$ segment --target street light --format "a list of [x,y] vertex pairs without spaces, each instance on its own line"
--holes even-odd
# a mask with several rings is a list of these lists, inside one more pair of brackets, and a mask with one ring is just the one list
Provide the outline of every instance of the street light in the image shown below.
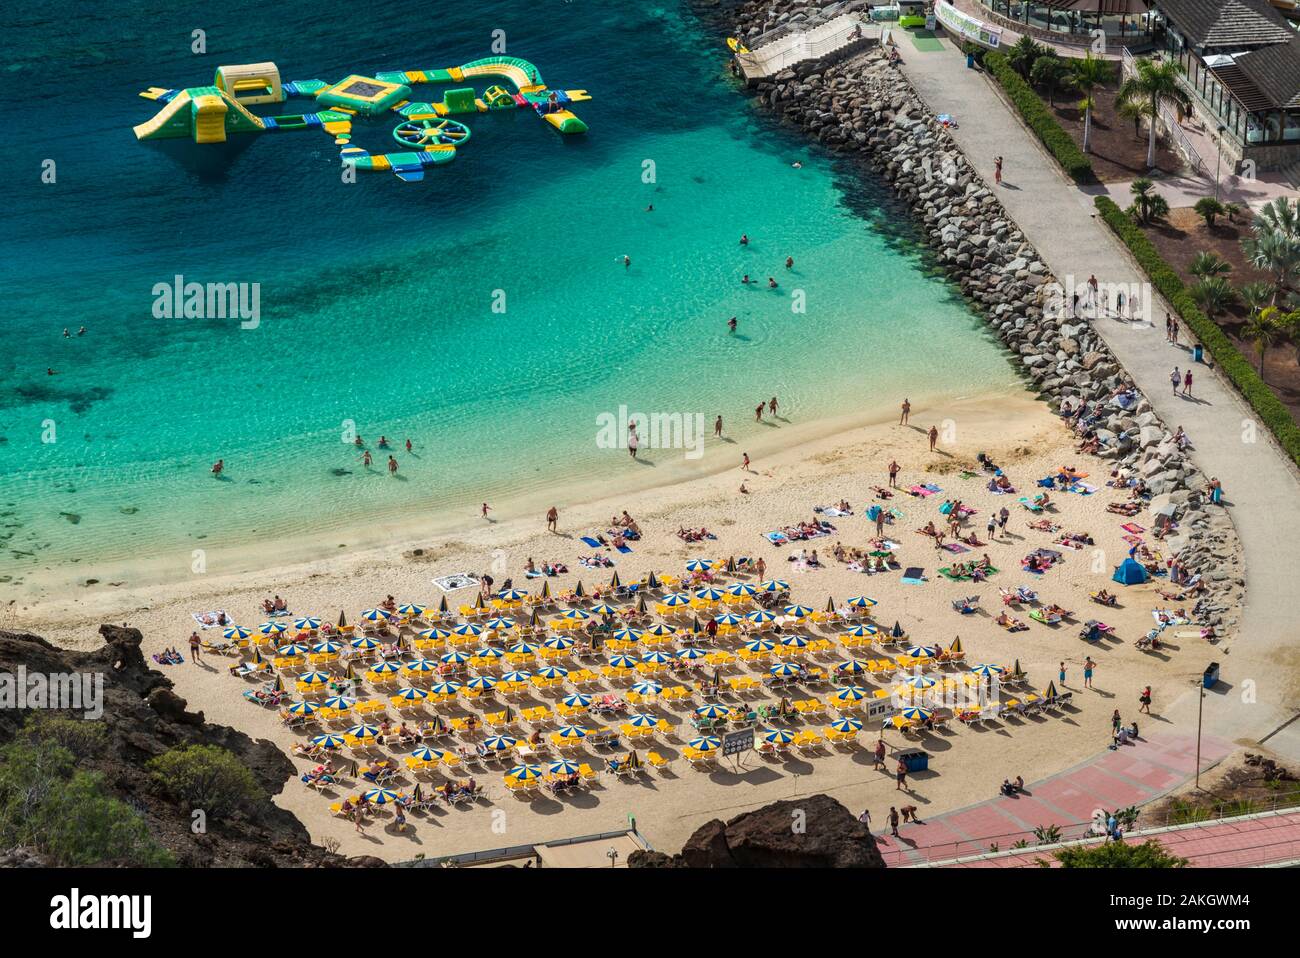
[[1218,124],[1216,131],[1217,135],[1216,140],[1217,153],[1216,164],[1215,189],[1215,197],[1216,203],[1220,198],[1220,172],[1222,152],[1222,139],[1223,135],[1226,131],[1226,126],[1222,124]]
[[1194,787],[1199,791],[1199,779],[1201,768],[1201,737],[1202,727],[1203,705],[1205,694],[1204,682],[1202,681],[1198,686],[1198,715],[1197,738],[1196,769]]

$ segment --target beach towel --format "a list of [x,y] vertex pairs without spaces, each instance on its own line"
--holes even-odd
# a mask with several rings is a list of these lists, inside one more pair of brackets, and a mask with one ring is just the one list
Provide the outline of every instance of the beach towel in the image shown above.
[[201,613],[191,613],[192,617],[203,629],[218,627],[223,623],[230,624],[230,619],[222,609],[209,612]]
[[778,531],[774,531],[763,534],[773,545],[781,545],[790,543],[788,537]]
[[616,547],[616,550],[621,553],[626,554],[631,553],[633,550],[625,544]]
[[974,478],[977,474],[968,470],[962,470],[959,475],[959,478],[964,479],[962,480]]
[[476,574],[465,572],[439,577],[432,579],[433,584],[439,587],[442,592],[447,593],[478,585],[479,580]]
[[914,485],[905,490],[913,495],[925,497],[935,494],[933,491],[923,486]]
[[926,484],[921,484],[923,488],[927,490],[932,494],[942,492],[942,488],[932,483],[924,483]]
[[594,537],[586,536],[580,538],[582,542],[593,548],[603,548],[604,544]]
[[1130,533],[1136,535],[1146,532],[1145,528],[1135,523],[1126,523],[1121,525],[1121,528]]
[[889,510],[889,514],[896,519],[901,520],[905,518],[905,514],[902,510],[895,507]]
[[1098,487],[1089,483],[1075,482],[1069,487],[1068,491],[1077,493],[1083,495],[1089,495],[1097,491]]
[[541,571],[536,570],[532,571],[525,571],[525,575],[528,579],[542,577],[545,575]]
[[942,548],[952,553],[957,554],[965,553],[971,551],[965,546],[958,543],[951,542],[943,544]]
[[1043,511],[1043,507],[1036,503],[1034,503],[1026,497],[1020,497],[1017,501],[1025,508],[1031,512],[1035,513]]
[[901,581],[905,584],[924,584],[926,580],[924,574],[923,568],[919,567],[908,567],[904,572]]

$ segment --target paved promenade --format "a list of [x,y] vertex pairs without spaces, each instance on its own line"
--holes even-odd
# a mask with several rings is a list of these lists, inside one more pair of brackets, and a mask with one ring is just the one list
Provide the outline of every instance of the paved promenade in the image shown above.
[[[1194,461],[1207,475],[1218,477],[1245,550],[1246,609],[1228,655],[1219,647],[1187,645],[1169,666],[1187,674],[1188,693],[1161,709],[1182,731],[1196,726],[1198,675],[1211,660],[1222,663],[1222,682],[1205,697],[1205,732],[1250,746],[1296,716],[1298,677],[1300,673],[1300,607],[1295,572],[1300,551],[1300,485],[1295,467],[1259,426],[1257,441],[1247,441],[1253,414],[1232,388],[1204,365],[1195,367],[1194,400],[1172,396],[1168,376],[1173,366],[1188,367],[1190,351],[1164,342],[1163,318],[1169,306],[1157,297],[1152,307],[1153,326],[1136,326],[1103,318],[1095,326],[1171,430],[1183,425],[1195,445]],[[1102,283],[1145,283],[1145,277],[1104,223],[1094,217],[1093,199],[1068,181],[995,90],[994,80],[965,66],[965,59],[947,38],[938,52],[923,52],[903,46],[903,71],[934,113],[950,113],[958,123],[953,137],[985,181],[993,184],[994,157],[1004,156],[1004,185],[997,190],[1000,200],[1062,283],[1071,275],[1081,285],[1094,273]],[[1299,721],[1267,742],[1292,761],[1300,760]]]
[[[1034,844],[1034,827],[1056,825],[1062,828],[1062,840],[1079,839],[1097,809],[1111,810],[1149,803],[1185,783],[1195,775],[1196,743],[1194,734],[1157,732],[1133,745],[1101,752],[1084,762],[1044,780],[1028,784],[1024,793],[1016,797],[999,796],[913,824],[901,824],[899,837],[890,836],[883,817],[874,823],[879,847],[889,868],[984,854],[994,842],[1005,852],[1020,838]],[[1202,767],[1218,762],[1232,752],[1232,742],[1206,735],[1202,742]],[[1009,757],[1009,776],[1014,776],[1014,755]]]

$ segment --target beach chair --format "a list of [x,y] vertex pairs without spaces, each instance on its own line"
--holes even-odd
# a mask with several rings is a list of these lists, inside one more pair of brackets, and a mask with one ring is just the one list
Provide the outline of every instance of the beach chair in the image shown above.
[[651,751],[646,754],[646,761],[649,766],[654,769],[661,772],[670,766],[670,761],[657,752]]
[[598,782],[598,773],[587,763],[579,763],[579,774],[581,781],[588,784]]

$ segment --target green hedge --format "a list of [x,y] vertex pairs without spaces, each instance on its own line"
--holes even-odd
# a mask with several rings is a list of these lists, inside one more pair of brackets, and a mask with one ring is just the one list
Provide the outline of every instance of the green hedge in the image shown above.
[[1024,121],[1046,146],[1063,168],[1077,183],[1089,183],[1095,180],[1090,160],[1061,126],[1035,91],[1008,63],[1004,54],[988,53],[984,58],[984,64],[998,81],[1019,111]]
[[1241,353],[1220,327],[1201,311],[1180,278],[1162,257],[1137,224],[1108,197],[1100,196],[1093,201],[1103,220],[1126,244],[1155,287],[1174,308],[1222,370],[1236,386],[1261,420],[1274,435],[1287,454],[1300,464],[1300,430],[1289,410],[1265,384],[1250,361]]

